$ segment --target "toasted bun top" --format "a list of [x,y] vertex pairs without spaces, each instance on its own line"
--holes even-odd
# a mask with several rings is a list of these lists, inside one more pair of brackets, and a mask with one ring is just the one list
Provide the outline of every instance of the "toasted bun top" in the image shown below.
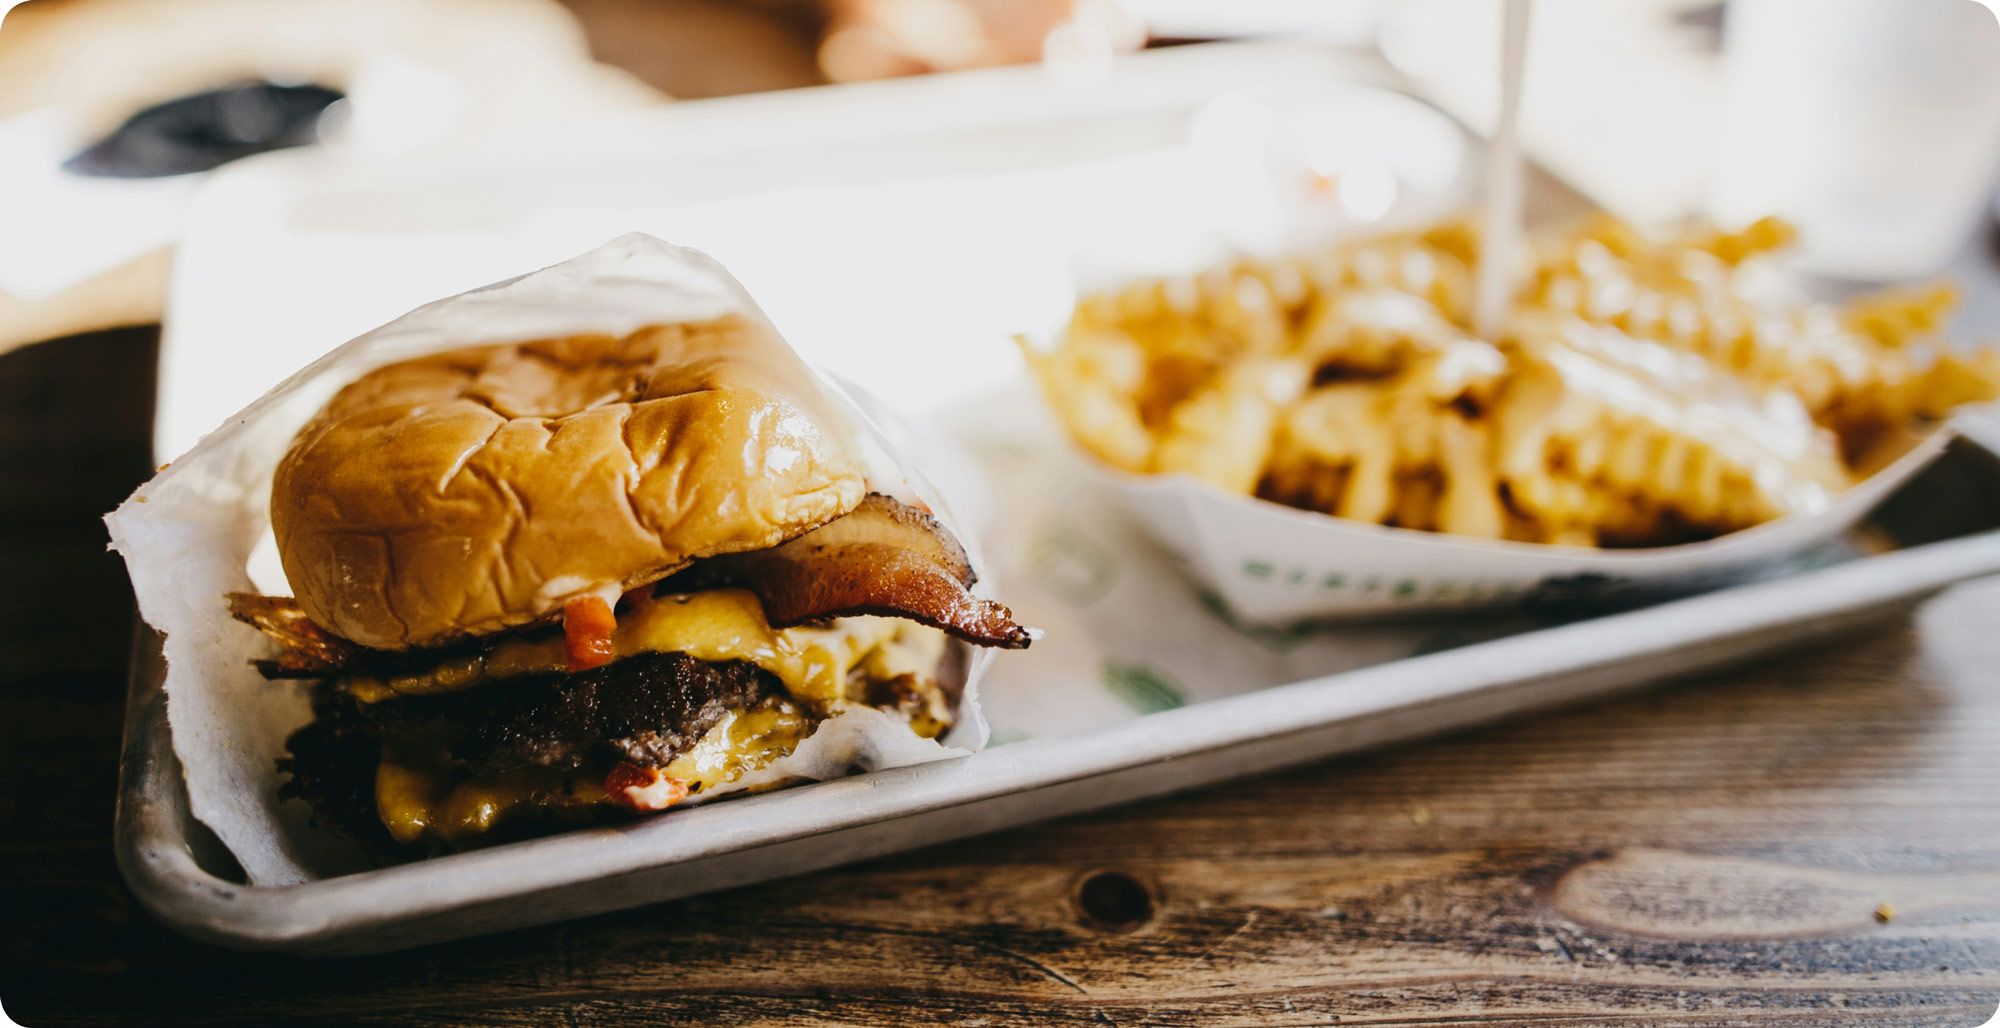
[[347,386],[301,431],[275,472],[270,515],[284,569],[304,610],[317,624],[354,643],[387,650],[419,647],[535,622],[578,596],[655,581],[698,557],[771,547],[854,509],[865,493],[861,464],[814,375],[767,326],[734,316],[709,322],[648,327],[625,337],[581,336],[455,350],[383,366]]

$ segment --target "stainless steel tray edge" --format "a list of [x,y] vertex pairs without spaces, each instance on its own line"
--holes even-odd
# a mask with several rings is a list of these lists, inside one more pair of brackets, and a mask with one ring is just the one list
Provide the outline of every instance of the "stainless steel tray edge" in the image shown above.
[[165,723],[157,640],[147,631],[137,650],[122,765],[115,843],[122,873],[141,902],[163,921],[192,936],[232,946],[320,953],[376,952],[593,914],[754,882],[1192,788],[1683,677],[1842,631],[1905,608],[1959,581],[2000,572],[2000,530],[1811,572],[1162,713],[1088,735],[1030,740],[959,759],[760,795],[626,826],[589,830],[292,886],[246,886],[212,874],[196,860],[197,835]]

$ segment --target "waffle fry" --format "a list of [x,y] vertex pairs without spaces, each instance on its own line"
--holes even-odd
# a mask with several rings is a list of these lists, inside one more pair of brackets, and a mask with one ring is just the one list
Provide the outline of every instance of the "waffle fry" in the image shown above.
[[1947,285],[1887,292],[1832,308],[1771,299],[1756,286],[1761,257],[1791,241],[1791,228],[1770,218],[1733,232],[1703,226],[1661,243],[1603,216],[1537,243],[1509,326],[1492,342],[1469,338],[1469,295],[1480,240],[1458,221],[1279,259],[1247,259],[1189,277],[1142,280],[1082,299],[1061,341],[1047,352],[1023,345],[1044,394],[1077,441],[1106,463],[1137,473],[1184,472],[1220,488],[1345,518],[1427,531],[1570,545],[1651,546],[1715,536],[1790,514],[1816,510],[1881,462],[1880,452],[1959,405],[2000,397],[2000,352],[1949,353],[1937,339],[1956,295]]

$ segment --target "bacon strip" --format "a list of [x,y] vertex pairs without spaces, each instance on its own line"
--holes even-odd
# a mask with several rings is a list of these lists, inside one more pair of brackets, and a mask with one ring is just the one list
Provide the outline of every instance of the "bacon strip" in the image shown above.
[[330,634],[310,620],[294,598],[235,592],[226,595],[231,616],[256,628],[277,642],[281,648],[278,658],[254,660],[253,664],[267,679],[320,677],[340,672],[353,659],[357,648],[344,640]]
[[[754,591],[774,628],[843,616],[872,615],[906,618],[935,627],[973,644],[1015,649],[1028,647],[1037,634],[1015,622],[1008,607],[970,593],[976,578],[964,550],[929,513],[881,494],[869,494],[853,512],[771,549],[704,559],[656,585],[660,594],[732,587]],[[359,647],[330,634],[309,619],[293,598],[234,593],[228,595],[230,613],[275,640],[282,647],[276,659],[252,661],[267,678],[320,678],[352,670],[384,673],[420,669],[443,652],[478,653],[493,644],[491,638],[470,640],[439,650],[386,652]],[[566,641],[574,667],[589,667],[609,635],[611,618],[593,619],[593,610],[581,613],[573,626],[565,616]]]
[[472,639],[423,650],[387,651],[358,646],[334,635],[312,622],[294,598],[232,592],[226,596],[231,616],[259,630],[277,643],[281,649],[276,659],[261,659],[250,662],[268,679],[318,679],[345,672],[375,674],[387,676],[422,671],[437,665],[442,658],[480,654],[493,647],[495,638]]
[[757,593],[769,622],[776,628],[840,616],[875,615],[905,618],[935,627],[976,645],[1016,649],[1028,647],[1036,633],[1016,623],[1008,607],[969,592],[976,578],[963,549],[930,514],[881,494],[870,494],[854,511],[818,529],[770,549],[705,559],[660,584],[660,592],[690,591],[703,588],[738,587]]

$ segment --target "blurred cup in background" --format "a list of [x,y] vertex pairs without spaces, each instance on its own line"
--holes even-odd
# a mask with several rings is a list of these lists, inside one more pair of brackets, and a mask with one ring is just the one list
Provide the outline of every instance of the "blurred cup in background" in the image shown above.
[[1812,273],[1852,280],[1906,279],[1931,275],[1947,264],[1977,225],[2000,163],[2000,24],[1991,10],[1972,0],[1730,0],[1724,30],[1724,88],[1710,197],[1711,214],[1724,224],[1739,224],[1767,214],[1778,214],[1800,227],[1799,267]]

